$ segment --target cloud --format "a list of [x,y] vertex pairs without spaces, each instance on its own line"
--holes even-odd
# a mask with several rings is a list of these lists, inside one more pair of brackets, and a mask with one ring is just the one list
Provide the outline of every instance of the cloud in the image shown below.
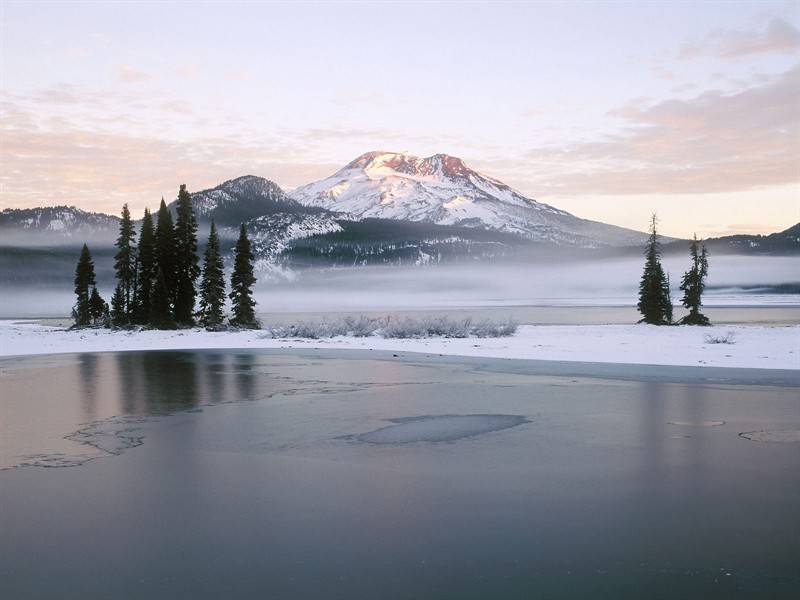
[[62,119],[45,127],[22,107],[7,101],[0,103],[0,189],[0,208],[71,204],[114,213],[125,201],[133,209],[140,210],[145,206],[155,206],[161,196],[172,197],[180,183],[187,183],[192,191],[215,186],[221,182],[247,173],[257,174],[277,181],[281,186],[294,187],[326,175],[342,165],[300,159],[289,150],[282,139],[264,139],[259,143],[245,142],[236,134],[218,137],[199,137],[187,142],[177,142],[163,137],[84,129],[79,122]]
[[121,81],[127,83],[138,83],[150,79],[150,76],[145,72],[129,65],[121,65],[117,70],[116,76]]
[[161,108],[167,111],[182,114],[193,114],[193,110],[191,102],[184,100],[173,100],[167,101],[161,103]]
[[680,51],[679,57],[685,59],[691,59],[708,56],[722,59],[733,60],[752,55],[759,54],[788,52],[800,48],[800,32],[791,24],[781,18],[773,18],[763,31],[718,30],[711,33],[702,41],[684,45]]
[[533,149],[524,156],[519,167],[532,172],[531,164],[539,165],[539,174],[528,176],[525,188],[565,195],[588,194],[704,193],[738,191],[766,186],[797,183],[800,178],[798,159],[800,153],[800,64],[764,85],[751,87],[737,93],[727,94],[718,90],[706,92],[689,99],[671,99],[647,105],[632,104],[614,111],[612,115],[623,120],[625,126],[620,132],[597,141],[588,141],[567,146]]

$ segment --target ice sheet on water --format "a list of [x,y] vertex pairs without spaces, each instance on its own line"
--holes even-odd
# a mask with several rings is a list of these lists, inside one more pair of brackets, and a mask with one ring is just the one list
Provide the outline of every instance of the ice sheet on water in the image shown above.
[[719,420],[702,420],[700,421],[670,421],[667,423],[671,425],[682,426],[705,427],[713,427],[725,425],[725,421]]
[[131,415],[124,415],[96,421],[87,424],[82,428],[68,435],[64,439],[76,442],[83,447],[83,451],[72,454],[61,453],[39,454],[21,456],[16,464],[7,468],[20,467],[42,467],[51,468],[79,466],[91,460],[102,457],[122,454],[126,450],[141,445],[143,441],[142,425],[153,419],[148,417]]
[[518,415],[490,414],[473,414],[469,415],[430,415],[389,419],[395,424],[355,436],[359,441],[375,444],[401,444],[419,442],[439,442],[452,441],[509,428],[529,422],[526,417]]
[[753,441],[768,442],[800,443],[800,430],[770,430],[765,431],[759,431],[740,433],[740,437]]

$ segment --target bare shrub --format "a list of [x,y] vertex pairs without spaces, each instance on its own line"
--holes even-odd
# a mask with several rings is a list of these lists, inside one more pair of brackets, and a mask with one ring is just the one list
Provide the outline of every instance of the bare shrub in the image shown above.
[[735,344],[735,332],[729,331],[724,334],[705,334],[704,339],[705,343],[710,344]]
[[294,338],[317,339],[341,336],[356,337],[364,337],[375,336],[396,339],[423,338],[439,337],[452,338],[478,337],[483,338],[512,336],[516,331],[518,326],[515,321],[496,322],[486,319],[473,324],[472,318],[452,319],[448,317],[431,317],[373,318],[362,315],[357,317],[349,316],[330,321],[306,322],[302,321],[287,325],[276,325],[267,329],[266,338]]

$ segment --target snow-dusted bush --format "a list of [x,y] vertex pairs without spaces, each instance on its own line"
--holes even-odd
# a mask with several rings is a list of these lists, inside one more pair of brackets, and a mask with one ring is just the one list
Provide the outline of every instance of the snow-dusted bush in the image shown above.
[[383,338],[421,338],[434,337],[463,338],[470,336],[471,319],[454,320],[447,317],[425,318],[420,319],[409,317],[390,319],[386,325],[379,333]]
[[349,316],[331,321],[325,320],[314,322],[299,322],[287,325],[279,325],[270,327],[265,337],[272,338],[297,338],[316,339],[340,336],[362,337],[375,336],[393,339],[442,337],[451,338],[480,337],[501,337],[513,335],[517,329],[517,323],[512,321],[496,322],[486,319],[473,324],[472,318],[452,319],[448,317],[431,317],[373,318],[362,315],[357,317]]
[[384,319],[369,318],[363,315],[356,317],[347,316],[343,318],[344,327],[348,332],[340,335],[348,335],[356,337],[367,337],[373,334],[381,325]]
[[518,323],[512,319],[502,322],[495,322],[488,319],[484,319],[473,326],[471,332],[473,337],[487,338],[502,337],[506,337],[514,335],[518,328]]
[[735,332],[729,331],[724,334],[716,334],[718,335],[706,334],[704,338],[705,343],[710,344],[735,344]]

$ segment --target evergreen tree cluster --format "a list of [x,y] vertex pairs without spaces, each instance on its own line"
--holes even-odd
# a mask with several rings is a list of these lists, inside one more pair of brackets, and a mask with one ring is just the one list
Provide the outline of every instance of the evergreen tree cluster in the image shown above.
[[[162,329],[194,326],[197,321],[206,328],[220,328],[224,325],[225,291],[224,265],[217,230],[212,222],[201,271],[197,250],[197,221],[192,207],[191,196],[185,186],[181,184],[176,205],[176,218],[174,224],[170,210],[162,198],[155,223],[149,210],[145,208],[137,246],[135,228],[127,205],[123,206],[114,259],[116,282],[110,309],[97,292],[94,266],[88,246],[84,244],[76,269],[75,290],[77,301],[73,310],[76,327],[99,325],[120,327],[141,326]],[[230,297],[233,309],[229,322],[233,327],[257,328],[252,287],[256,280],[253,270],[254,259],[243,223],[235,250]],[[195,311],[198,293],[197,282],[200,277],[199,311]]]
[[88,246],[84,243],[76,269],[74,284],[74,291],[77,297],[77,301],[71,312],[76,326],[105,325],[109,320],[109,311],[107,303],[102,299],[96,287],[96,278],[93,261]]
[[691,267],[684,275],[679,289],[684,292],[682,299],[682,305],[689,310],[689,314],[682,318],[680,324],[710,325],[709,319],[699,311],[702,304],[702,296],[705,286],[705,281],[708,271],[707,251],[705,245],[700,243],[695,234],[690,249]]
[[[642,316],[642,322],[658,325],[672,325],[673,315],[673,308],[670,292],[669,276],[665,272],[661,263],[661,254],[657,228],[657,218],[655,214],[651,217],[650,235],[645,252],[645,264],[639,287],[639,300],[637,307]],[[710,321],[700,311],[708,268],[706,245],[700,243],[695,234],[690,250],[692,266],[683,276],[680,290],[684,292],[681,304],[689,310],[689,314],[680,320],[678,324],[710,325]]]

